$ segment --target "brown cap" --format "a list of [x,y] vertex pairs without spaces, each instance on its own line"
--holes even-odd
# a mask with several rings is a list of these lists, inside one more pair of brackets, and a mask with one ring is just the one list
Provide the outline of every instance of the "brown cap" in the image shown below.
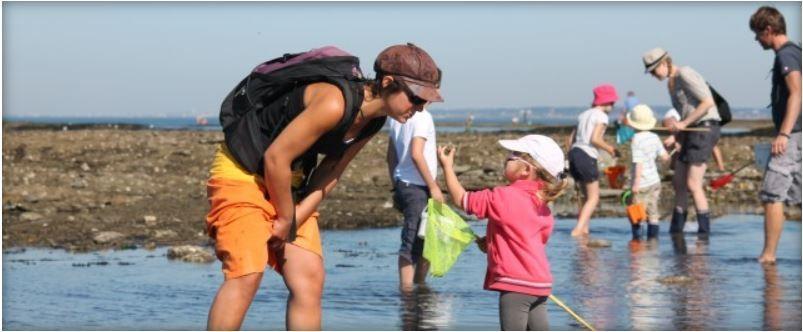
[[384,75],[392,75],[402,79],[414,94],[419,97],[430,102],[442,102],[443,100],[439,92],[441,77],[441,72],[431,57],[422,49],[411,43],[404,45],[397,45],[391,46],[382,51],[377,57],[374,65],[374,69],[378,77]]

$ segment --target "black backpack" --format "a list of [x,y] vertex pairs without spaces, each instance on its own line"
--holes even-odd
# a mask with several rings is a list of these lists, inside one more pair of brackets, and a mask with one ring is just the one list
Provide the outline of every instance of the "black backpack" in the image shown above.
[[719,115],[720,119],[720,126],[724,126],[732,121],[732,116],[728,102],[709,84],[708,85],[710,90],[715,104],[717,108]]
[[[329,46],[302,53],[288,54],[260,64],[229,93],[221,105],[220,122],[224,133],[226,146],[238,163],[251,173],[263,174],[263,155],[272,142],[293,119],[302,111],[304,107],[292,107],[291,95],[295,88],[318,82],[328,82],[336,85],[343,91],[346,107],[344,117],[329,136],[321,139],[327,139],[347,131],[362,103],[364,78],[359,67],[359,59],[335,47]],[[310,151],[293,162],[295,166],[300,163],[304,164],[305,174],[309,174],[317,161],[317,151]]]

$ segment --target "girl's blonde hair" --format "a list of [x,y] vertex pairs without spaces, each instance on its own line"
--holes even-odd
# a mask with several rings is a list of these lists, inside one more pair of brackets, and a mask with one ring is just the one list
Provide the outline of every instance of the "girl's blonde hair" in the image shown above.
[[529,154],[523,153],[521,157],[528,162],[535,166],[535,173],[537,178],[547,183],[538,193],[539,198],[547,203],[556,200],[568,186],[569,182],[565,175],[565,170],[560,178],[556,178],[545,169],[536,161]]

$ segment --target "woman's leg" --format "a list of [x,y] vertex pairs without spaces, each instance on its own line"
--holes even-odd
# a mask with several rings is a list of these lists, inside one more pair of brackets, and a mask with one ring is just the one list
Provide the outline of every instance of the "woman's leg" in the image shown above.
[[672,234],[681,234],[683,231],[687,215],[688,203],[688,193],[687,180],[688,164],[678,160],[675,164],[673,179],[673,188],[675,193],[674,204],[669,232]]
[[698,229],[698,233],[703,234],[709,233],[710,229],[710,216],[708,203],[705,195],[704,184],[704,176],[707,165],[706,163],[696,163],[689,166],[688,177],[688,186],[693,198],[697,214]]
[[207,330],[236,330],[240,329],[241,324],[259,286],[262,279],[263,273],[252,273],[244,276],[227,280],[222,284],[217,293],[209,311],[207,326]]
[[673,188],[675,192],[674,206],[676,211],[681,211],[685,212],[688,208],[688,168],[689,164],[679,161],[675,165],[673,180]]
[[283,277],[290,294],[287,302],[286,321],[286,329],[291,330],[321,330],[321,302],[324,279],[323,259],[315,253],[288,243],[285,247],[285,262],[283,268]]
[[695,207],[698,213],[702,212],[707,212],[709,209],[703,186],[704,184],[704,175],[707,167],[707,163],[696,163],[688,165],[687,183],[688,189],[691,192]]
[[725,171],[724,159],[723,158],[721,151],[716,144],[713,148],[712,153],[715,163],[719,171]]
[[581,186],[584,198],[584,202],[578,214],[578,220],[576,225],[571,234],[573,236],[580,236],[589,234],[590,219],[598,204],[599,200],[599,181],[597,180],[583,184]]

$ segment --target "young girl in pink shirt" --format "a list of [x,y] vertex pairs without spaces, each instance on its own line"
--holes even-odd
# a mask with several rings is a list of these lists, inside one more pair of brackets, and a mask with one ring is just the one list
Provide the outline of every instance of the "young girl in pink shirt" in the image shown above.
[[454,147],[438,147],[438,157],[443,169],[448,190],[454,203],[467,212],[488,221],[486,236],[477,240],[480,249],[487,253],[488,268],[483,288],[500,292],[499,307],[501,330],[547,330],[548,326],[545,302],[551,293],[552,278],[545,250],[546,243],[553,229],[554,219],[547,204],[557,198],[567,185],[563,151],[553,139],[540,135],[529,135],[516,140],[499,140],[500,145],[511,152],[505,160],[504,176],[510,184],[475,192],[467,192],[460,183],[454,171]]

